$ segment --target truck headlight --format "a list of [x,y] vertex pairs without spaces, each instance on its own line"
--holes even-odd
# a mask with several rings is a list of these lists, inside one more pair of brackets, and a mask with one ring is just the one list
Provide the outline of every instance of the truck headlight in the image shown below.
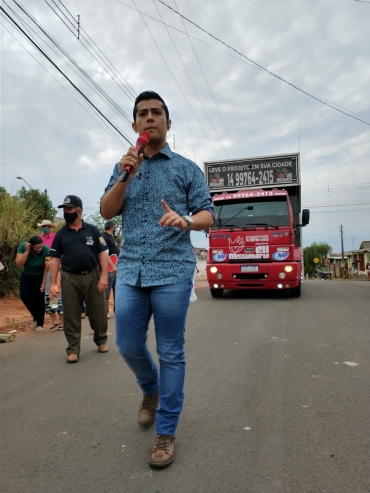
[[213,266],[210,268],[210,272],[214,274],[218,272],[218,270],[216,266]]
[[221,279],[223,277],[222,274],[223,273],[217,273],[216,277],[219,279]]
[[287,272],[292,272],[293,268],[291,265],[286,265],[288,266],[285,266],[284,270]]
[[278,276],[279,276],[280,279],[284,279],[286,276],[287,275],[283,272],[280,272]]

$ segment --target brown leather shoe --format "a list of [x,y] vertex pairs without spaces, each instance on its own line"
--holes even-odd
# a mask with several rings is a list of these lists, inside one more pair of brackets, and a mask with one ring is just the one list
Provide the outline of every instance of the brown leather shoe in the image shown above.
[[108,346],[105,344],[101,344],[103,345],[99,345],[98,348],[98,352],[103,353],[109,352],[108,351]]
[[67,363],[77,363],[79,360],[79,355],[75,353],[72,353],[68,355],[67,359]]
[[174,449],[175,436],[163,435],[159,435],[157,434],[152,452],[149,459],[149,464],[153,467],[163,468],[169,466],[173,461],[175,457],[175,447]]
[[156,417],[156,410],[158,406],[158,390],[154,395],[150,396],[144,396],[139,409],[138,418],[138,423],[141,428],[147,428],[155,421]]

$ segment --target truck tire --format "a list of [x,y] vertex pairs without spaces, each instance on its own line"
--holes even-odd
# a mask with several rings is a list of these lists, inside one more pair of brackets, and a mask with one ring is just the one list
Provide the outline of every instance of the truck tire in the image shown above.
[[212,297],[215,298],[219,298],[223,296],[223,291],[225,290],[221,289],[210,289]]
[[289,290],[290,296],[290,297],[299,298],[301,295],[301,281],[298,287],[294,288]]

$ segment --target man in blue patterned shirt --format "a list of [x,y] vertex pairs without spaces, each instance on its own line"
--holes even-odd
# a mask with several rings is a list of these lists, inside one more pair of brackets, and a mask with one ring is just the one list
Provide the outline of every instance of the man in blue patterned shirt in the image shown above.
[[[195,163],[171,151],[166,141],[166,134],[171,125],[168,108],[162,98],[154,91],[146,91],[137,97],[133,112],[133,130],[138,133],[145,131],[150,134],[150,142],[145,148],[145,153],[138,156],[136,148],[132,146],[114,168],[113,173],[101,201],[101,214],[106,220],[122,213],[122,232],[123,240],[119,257],[115,300],[117,343],[120,353],[136,377],[143,394],[138,417],[139,426],[147,429],[156,419],[156,439],[148,463],[154,467],[165,467],[171,464],[174,458],[175,432],[183,405],[185,369],[184,336],[186,319],[196,262],[190,239],[190,230],[206,230],[213,224],[213,204],[202,171]],[[159,363],[159,372],[146,345],[149,320],[153,314]],[[132,170],[126,182],[120,180],[126,165],[132,166]]]

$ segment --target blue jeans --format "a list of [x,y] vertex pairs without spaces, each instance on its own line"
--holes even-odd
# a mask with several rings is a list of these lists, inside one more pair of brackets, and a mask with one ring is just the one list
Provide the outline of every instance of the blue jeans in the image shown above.
[[[151,396],[159,390],[159,405],[156,416],[156,434],[174,435],[183,406],[184,394],[185,364],[184,338],[186,318],[193,281],[190,278],[182,282],[170,285],[147,287],[137,287],[131,286],[117,279],[116,290],[116,330],[117,344],[120,353],[129,367],[136,376],[137,382],[146,396]],[[160,369],[158,375],[158,369],[146,345],[148,326],[152,314],[154,319],[157,348]]]
[[[109,300],[111,291],[113,288],[113,298],[115,295],[115,290],[116,274],[112,272],[109,272],[108,275],[108,286],[106,290],[105,291],[106,305],[107,309],[107,313],[109,313]],[[114,312],[115,310],[115,305],[114,307]]]

